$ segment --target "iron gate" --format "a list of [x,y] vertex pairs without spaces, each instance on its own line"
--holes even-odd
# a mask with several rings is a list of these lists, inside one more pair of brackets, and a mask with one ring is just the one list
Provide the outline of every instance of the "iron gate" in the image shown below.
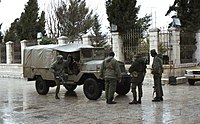
[[121,37],[123,41],[123,50],[125,61],[126,64],[130,64],[133,59],[135,55],[139,53],[142,54],[143,57],[147,58],[148,61],[149,59],[149,42],[148,38],[144,38],[143,35],[143,33],[141,29],[132,29],[132,30],[125,32],[127,33],[123,33],[122,32]]

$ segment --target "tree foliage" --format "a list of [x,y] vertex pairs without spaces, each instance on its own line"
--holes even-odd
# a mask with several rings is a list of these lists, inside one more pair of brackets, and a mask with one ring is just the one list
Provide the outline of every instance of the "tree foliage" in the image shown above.
[[17,30],[18,32],[18,27],[20,27],[19,24],[19,19],[17,19],[19,18],[15,19],[13,23],[11,23],[11,28],[10,26],[9,30],[6,30],[4,40],[6,41],[10,41],[19,42],[20,40],[18,37],[17,33],[18,34]]
[[[0,31],[0,44],[2,42],[3,36],[2,32]],[[1,30],[2,22],[0,25],[0,30]]]
[[[175,0],[172,6],[170,6],[168,12],[167,10],[166,16],[170,14],[173,10],[174,11],[177,13],[177,17],[180,19],[181,23],[181,28],[180,41],[181,49],[181,55],[180,55],[182,59],[191,60],[192,60],[194,52],[196,51],[196,46],[197,40],[196,42],[195,34],[200,28],[200,2],[197,0]],[[187,49],[188,48],[190,49]]]
[[105,46],[107,42],[106,41],[106,35],[103,35],[101,31],[100,32],[101,28],[101,24],[99,22],[99,17],[100,16],[96,15],[94,17],[94,23],[92,28],[92,32],[94,33],[91,33],[90,40],[93,46],[97,47],[101,47]]
[[60,6],[56,9],[56,16],[58,20],[59,27],[59,31],[61,35],[66,35],[72,43],[74,40],[81,39],[84,34],[88,33],[88,32],[91,28],[93,24],[94,20],[93,15],[92,17],[93,11],[90,11],[89,8],[86,7],[86,3],[85,0],[69,0],[69,4],[66,4],[68,3],[62,1]]
[[48,31],[48,37],[52,38],[56,38],[60,36],[60,28],[58,20],[56,16],[56,11],[58,7],[58,3],[54,2],[56,1],[51,1],[51,3],[47,11],[47,18],[46,23]]
[[197,0],[175,0],[172,6],[170,6],[168,12],[167,10],[166,16],[170,14],[173,11],[177,12],[177,15],[181,22],[181,28],[182,30],[193,31],[195,32],[199,30],[200,28],[200,2]]
[[36,0],[29,0],[27,4],[26,6],[25,4],[25,8],[24,10],[26,11],[22,12],[20,19],[20,23],[21,29],[20,39],[32,39],[30,40],[36,39],[36,35],[38,31],[37,30],[37,25],[38,13],[38,9],[39,11],[38,5]]
[[40,45],[54,44],[56,44],[56,39],[52,38],[48,38],[46,35],[44,38],[43,36],[41,43],[40,41]]
[[14,19],[16,20],[12,23],[10,29],[6,31],[5,38],[6,41],[10,40],[14,42],[26,39],[24,40],[36,40],[37,38],[37,33],[41,31],[44,36],[46,32],[45,29],[45,13],[46,12],[42,11],[40,18],[38,12],[39,10],[37,0],[29,0],[25,6],[24,12],[22,12],[20,18]]
[[150,16],[147,16],[147,15],[143,18],[138,19],[138,17],[137,15],[140,9],[140,6],[138,6],[136,7],[137,0],[106,0],[106,6],[107,12],[106,10],[108,17],[108,21],[112,24],[118,25],[117,26],[118,32],[124,32],[131,29],[136,28],[143,28],[143,30],[145,30],[150,26],[149,22],[150,20]]

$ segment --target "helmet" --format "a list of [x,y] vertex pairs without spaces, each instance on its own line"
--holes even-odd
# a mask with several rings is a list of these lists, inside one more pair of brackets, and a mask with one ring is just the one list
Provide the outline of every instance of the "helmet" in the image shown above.
[[57,57],[57,61],[63,60],[63,56],[62,55],[58,55]]

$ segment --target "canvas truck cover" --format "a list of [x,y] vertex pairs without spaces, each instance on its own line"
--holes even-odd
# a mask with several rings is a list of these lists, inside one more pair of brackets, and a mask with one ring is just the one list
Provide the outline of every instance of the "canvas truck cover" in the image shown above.
[[28,66],[34,68],[49,68],[50,65],[52,61],[52,59],[55,59],[56,53],[55,51],[70,52],[74,52],[78,51],[82,48],[92,48],[93,46],[82,44],[65,44],[63,45],[52,44],[48,45],[41,45],[26,47],[24,51],[24,66],[26,67]]
[[56,58],[57,52],[55,51],[69,52],[73,52],[80,51],[81,48],[93,48],[93,46],[82,44],[65,44],[61,45],[55,44],[51,44],[49,45],[39,45],[27,47],[24,50],[24,61],[23,63],[24,77],[31,76],[29,75],[33,76],[34,75],[32,70],[35,69],[35,70],[40,69],[49,69],[49,68],[51,64]]

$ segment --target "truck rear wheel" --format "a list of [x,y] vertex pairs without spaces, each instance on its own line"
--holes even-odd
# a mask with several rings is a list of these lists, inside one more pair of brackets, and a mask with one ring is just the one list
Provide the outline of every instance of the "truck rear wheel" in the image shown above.
[[116,93],[120,95],[126,95],[130,90],[130,82],[125,82],[123,83],[119,83],[117,86]]
[[42,95],[46,95],[47,94],[49,90],[49,86],[47,85],[46,81],[41,78],[43,77],[38,76],[40,77],[37,77],[35,84],[36,90],[38,93],[38,94]]
[[97,82],[96,80],[92,78],[89,78],[85,80],[83,88],[85,96],[89,99],[92,100],[97,100],[99,97],[100,99],[100,97],[102,93],[102,87],[101,83]]
[[67,84],[63,84],[64,87],[69,91],[74,91],[76,89],[77,85]]

